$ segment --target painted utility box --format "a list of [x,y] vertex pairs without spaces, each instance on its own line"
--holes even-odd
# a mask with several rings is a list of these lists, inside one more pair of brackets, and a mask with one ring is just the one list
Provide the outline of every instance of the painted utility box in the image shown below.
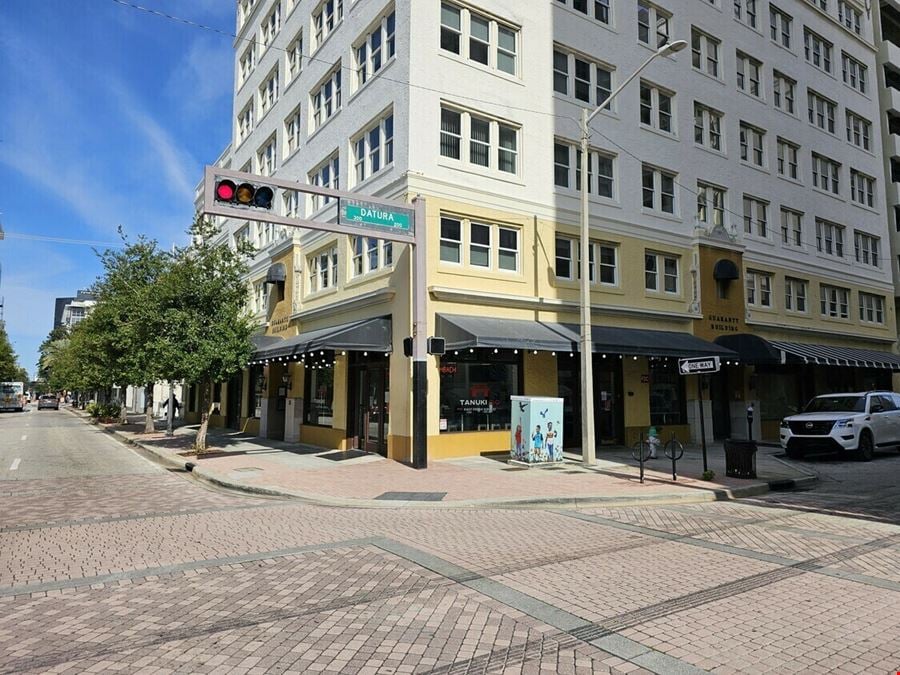
[[554,397],[511,396],[511,459],[528,463],[551,462],[559,462],[563,460],[563,399]]

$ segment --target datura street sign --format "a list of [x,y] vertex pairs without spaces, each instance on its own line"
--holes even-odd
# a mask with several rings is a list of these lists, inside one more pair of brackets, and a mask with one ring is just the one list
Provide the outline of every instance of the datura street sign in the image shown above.
[[390,206],[359,200],[340,198],[339,223],[346,225],[357,225],[362,227],[404,232],[414,234],[414,210],[398,207]]

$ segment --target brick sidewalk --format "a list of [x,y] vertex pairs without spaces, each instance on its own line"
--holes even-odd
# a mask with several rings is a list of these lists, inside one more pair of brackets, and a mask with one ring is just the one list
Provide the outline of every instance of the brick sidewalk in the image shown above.
[[670,460],[658,459],[647,462],[644,484],[639,481],[639,468],[625,449],[601,451],[596,467],[586,468],[572,455],[561,465],[521,468],[487,457],[432,461],[424,471],[371,454],[336,462],[321,456],[334,451],[254,437],[222,429],[211,429],[208,436],[209,452],[199,458],[191,452],[197,426],[180,426],[170,438],[161,430],[143,435],[143,421],[131,417],[129,425],[105,425],[108,430],[170,464],[194,463],[196,476],[238,489],[291,495],[323,503],[359,506],[436,505],[520,506],[550,503],[708,501],[765,492],[769,481],[810,480],[803,472],[772,456],[775,449],[761,447],[758,453],[758,480],[725,478],[724,455],[720,444],[709,447],[709,466],[717,473],[714,481],[701,481],[702,466],[699,451],[689,449],[678,465],[678,481],[672,481]]

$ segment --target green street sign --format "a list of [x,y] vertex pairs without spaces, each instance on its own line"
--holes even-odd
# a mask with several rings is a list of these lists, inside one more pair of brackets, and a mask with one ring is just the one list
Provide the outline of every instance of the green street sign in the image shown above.
[[390,206],[359,200],[340,199],[339,222],[345,225],[358,225],[364,228],[414,234],[414,209]]

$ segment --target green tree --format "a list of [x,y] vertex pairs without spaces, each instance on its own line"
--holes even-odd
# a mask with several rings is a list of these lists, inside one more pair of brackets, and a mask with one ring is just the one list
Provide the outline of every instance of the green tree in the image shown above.
[[25,369],[19,366],[18,362],[18,358],[10,342],[4,325],[0,322],[0,381],[18,381],[27,382],[29,378]]
[[156,334],[152,351],[160,357],[161,374],[164,379],[185,381],[199,384],[201,393],[201,422],[196,441],[197,452],[205,451],[213,383],[225,381],[244,368],[252,352],[250,337],[254,330],[254,325],[245,308],[247,289],[244,278],[247,271],[246,260],[253,248],[241,245],[237,250],[213,242],[220,228],[198,216],[190,230],[192,245],[175,250],[171,266],[157,287],[162,327]]
[[[152,399],[153,383],[162,377],[162,364],[167,350],[158,351],[164,344],[160,299],[156,287],[171,267],[172,257],[169,253],[159,250],[157,241],[141,236],[130,242],[120,229],[120,235],[126,245],[121,249],[108,249],[100,255],[105,274],[93,286],[98,301],[91,314],[98,315],[98,324],[106,329],[103,337],[108,360],[107,365],[116,385],[120,385],[123,399],[126,385],[146,386],[145,432],[153,432]],[[122,399],[123,420],[127,410]]]
[[38,379],[45,382],[49,381],[51,376],[51,372],[60,350],[64,348],[68,341],[69,333],[68,327],[64,325],[60,325],[53,328],[39,347]]

